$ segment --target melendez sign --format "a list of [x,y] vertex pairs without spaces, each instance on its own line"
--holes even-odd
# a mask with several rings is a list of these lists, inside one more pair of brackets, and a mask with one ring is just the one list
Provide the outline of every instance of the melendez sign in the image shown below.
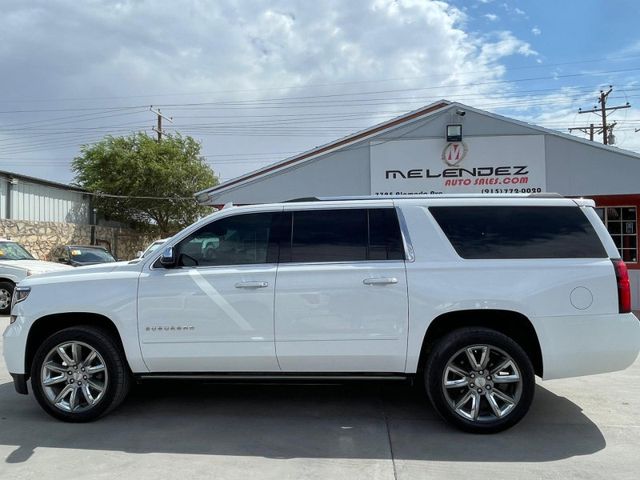
[[371,170],[371,195],[397,195],[459,193],[538,193],[546,190],[545,156],[544,139],[543,135],[520,135],[518,136],[466,137],[464,141],[448,143],[441,139],[378,141],[370,143]]

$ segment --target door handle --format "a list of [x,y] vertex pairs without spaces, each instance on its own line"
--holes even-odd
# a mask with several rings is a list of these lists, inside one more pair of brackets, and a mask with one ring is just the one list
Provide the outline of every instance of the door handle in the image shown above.
[[398,279],[394,277],[382,277],[378,278],[367,278],[362,281],[366,285],[381,285],[396,284],[398,283]]
[[268,286],[268,282],[262,281],[248,281],[244,282],[239,282],[235,284],[236,289],[237,288],[252,289],[260,288],[264,288]]

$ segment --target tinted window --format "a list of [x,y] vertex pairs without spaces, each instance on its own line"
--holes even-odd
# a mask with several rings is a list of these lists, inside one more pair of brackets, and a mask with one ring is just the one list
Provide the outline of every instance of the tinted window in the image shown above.
[[336,210],[314,210],[293,212],[293,225],[291,251],[291,261],[297,262],[364,261],[367,257],[367,211],[363,209],[338,209]]
[[75,247],[70,247],[69,251],[72,261],[80,263],[102,263],[115,262],[115,258],[110,253],[103,249],[99,248]]
[[373,209],[369,210],[369,245],[368,260],[400,260],[404,259],[404,249],[397,214],[395,209],[389,208],[384,209]]
[[602,258],[607,256],[605,251],[592,226],[582,211],[576,207],[509,207],[505,206],[491,207],[477,206],[479,207],[431,207],[430,211],[461,257],[471,259],[503,259],[546,258]]
[[209,223],[180,242],[176,247],[176,252],[179,266],[212,266],[254,264],[272,263],[277,261],[277,246],[272,243],[270,249],[270,237],[272,220],[280,214],[274,213],[258,213],[228,217]]
[[292,220],[291,243],[287,242],[281,252],[280,262],[326,262],[380,260],[404,260],[404,252],[398,219],[394,208],[386,209],[345,209],[300,211],[292,212]]

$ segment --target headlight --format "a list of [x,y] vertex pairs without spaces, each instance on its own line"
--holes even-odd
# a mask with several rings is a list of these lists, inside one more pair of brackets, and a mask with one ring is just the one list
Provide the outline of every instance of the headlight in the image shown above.
[[14,290],[12,301],[12,306],[25,300],[29,295],[31,291],[31,287],[23,286],[17,286]]

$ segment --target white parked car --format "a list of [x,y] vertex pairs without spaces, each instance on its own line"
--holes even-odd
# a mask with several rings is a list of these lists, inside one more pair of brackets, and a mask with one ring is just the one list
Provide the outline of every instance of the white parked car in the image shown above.
[[354,379],[409,379],[424,384],[437,413],[459,428],[476,432],[494,432],[510,427],[525,415],[534,396],[535,376],[550,379],[616,371],[631,365],[640,348],[640,322],[630,311],[630,290],[626,267],[591,201],[541,197],[440,196],[423,198],[326,200],[226,208],[200,221],[168,240],[161,252],[128,263],[89,267],[25,279],[16,289],[10,325],[4,333],[4,356],[18,392],[26,394],[28,378],[38,402],[50,414],[65,421],[86,422],[113,410],[124,399],[133,378],[243,379],[261,377]]
[[10,310],[11,300],[15,286],[18,282],[31,275],[36,274],[69,269],[70,267],[52,262],[36,260],[24,247],[13,241],[0,238],[0,315],[8,315]]

